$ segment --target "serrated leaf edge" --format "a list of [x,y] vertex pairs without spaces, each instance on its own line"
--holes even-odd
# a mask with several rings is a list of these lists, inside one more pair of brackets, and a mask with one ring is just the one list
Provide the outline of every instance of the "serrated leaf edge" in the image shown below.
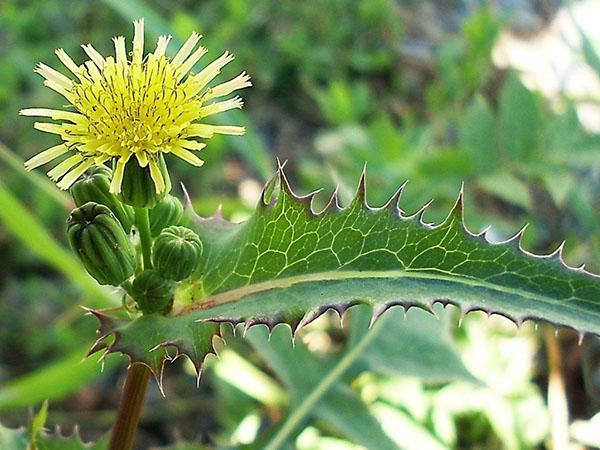
[[[411,215],[406,215],[399,205],[401,196],[408,182],[404,182],[382,207],[374,207],[368,204],[367,195],[366,164],[362,171],[354,198],[348,206],[342,207],[339,202],[338,189],[335,189],[325,207],[317,212],[314,207],[314,198],[322,189],[313,191],[303,196],[297,195],[292,189],[284,170],[285,162],[277,161],[278,167],[276,175],[263,186],[257,208],[270,208],[277,204],[279,196],[268,199],[267,192],[275,183],[295,200],[303,204],[314,219],[330,213],[341,212],[358,201],[366,211],[375,212],[391,208],[399,220],[416,220],[421,227],[431,230],[442,227],[455,218],[463,231],[472,238],[483,242],[487,245],[511,245],[525,256],[538,259],[559,261],[564,268],[596,278],[600,277],[586,270],[585,265],[571,266],[564,261],[563,254],[565,241],[561,242],[555,250],[545,255],[534,254],[522,247],[523,237],[528,225],[521,227],[512,237],[500,242],[493,242],[487,239],[488,227],[478,233],[471,232],[464,222],[464,183],[462,184],[455,202],[446,218],[437,225],[424,221],[424,216],[432,201],[427,202],[417,211]],[[172,348],[176,352],[174,356],[166,355],[159,367],[153,367],[143,355],[132,354],[119,346],[119,330],[113,327],[115,320],[100,310],[87,310],[99,320],[98,337],[87,355],[104,350],[103,357],[111,353],[119,352],[128,356],[130,365],[136,363],[143,364],[151,370],[163,394],[163,377],[164,367],[167,361],[172,362],[183,355],[190,359],[195,369],[198,383],[202,372],[203,360],[210,354],[218,355],[213,341],[209,350],[197,361],[185,349],[181,343],[171,341],[158,343],[151,351],[160,348]],[[268,329],[270,336],[276,326],[285,324],[290,327],[293,341],[298,331],[330,310],[336,311],[341,321],[352,306],[366,303],[359,301],[353,301],[342,304],[326,304],[305,313],[301,319],[296,321],[287,321],[279,315],[242,318],[218,316],[208,319],[201,319],[197,322],[211,322],[231,325],[234,333],[239,324],[244,324],[243,335],[252,327],[262,325]],[[416,307],[435,315],[435,305],[439,304],[445,307],[452,305],[460,309],[459,326],[469,313],[480,311],[490,316],[497,315],[507,318],[519,328],[527,321],[545,322],[555,327],[557,333],[560,327],[574,328],[561,322],[551,322],[534,315],[514,316],[480,306],[464,307],[448,298],[435,298],[426,304],[406,301],[390,301],[374,306],[370,327],[391,307],[401,306],[406,314],[411,308]],[[185,206],[199,223],[213,222],[226,226],[236,225],[222,218],[220,207],[210,218],[203,218],[194,212],[187,190],[182,186],[185,198]],[[218,305],[213,299],[233,291],[208,296],[177,313],[179,317],[198,310],[208,310]],[[575,328],[579,335],[580,345],[588,333]],[[214,336],[223,340],[220,328]],[[112,343],[106,342],[111,336],[115,337]],[[247,290],[249,285],[238,289]]]

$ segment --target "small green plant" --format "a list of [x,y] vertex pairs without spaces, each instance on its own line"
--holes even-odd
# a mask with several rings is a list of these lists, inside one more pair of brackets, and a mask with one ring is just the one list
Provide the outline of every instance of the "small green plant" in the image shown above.
[[[330,309],[342,316],[351,308],[371,325],[330,372],[323,372],[320,391],[306,392],[302,407],[260,445],[269,450],[279,449],[307,412],[369,345],[387,345],[377,339],[393,327],[392,307],[417,308],[432,312],[436,304],[457,306],[463,314],[477,310],[504,315],[519,325],[527,320],[542,320],[585,333],[600,334],[600,280],[582,267],[567,267],[562,258],[562,246],[547,256],[532,255],[521,248],[523,230],[507,241],[492,245],[484,233],[472,234],[464,225],[462,191],[444,221],[434,225],[423,220],[427,205],[410,216],[399,207],[402,188],[382,207],[374,208],[368,204],[366,173],[362,174],[352,202],[341,207],[336,192],[322,210],[315,210],[314,193],[301,197],[292,191],[281,163],[273,179],[266,184],[251,218],[238,224],[226,221],[218,214],[204,219],[169,194],[172,184],[165,157],[172,154],[197,167],[203,164],[194,152],[206,146],[196,138],[209,139],[215,134],[242,135],[243,127],[204,124],[203,118],[243,105],[240,99],[212,101],[251,84],[246,73],[214,87],[206,87],[232,58],[228,52],[196,74],[189,73],[206,49],[196,47],[200,36],[193,34],[172,59],[165,55],[169,37],[160,37],[155,51],[144,56],[143,21],[136,21],[130,61],[122,37],[115,38],[115,57],[104,58],[90,45],[82,46],[90,59],[82,65],[75,64],[62,50],[56,52],[62,62],[77,77],[75,81],[42,64],[36,69],[45,79],[45,84],[65,97],[77,112],[38,108],[22,110],[22,114],[49,117],[62,123],[36,123],[35,128],[59,135],[63,142],[31,158],[25,165],[29,170],[68,155],[48,173],[61,189],[69,189],[77,206],[68,220],[67,233],[73,250],[88,273],[100,283],[119,287],[123,295],[123,307],[89,310],[99,321],[99,336],[89,353],[123,353],[131,360],[120,407],[107,448],[131,449],[148,382],[152,373],[161,385],[162,366],[175,354],[188,356],[199,378],[207,355],[215,353],[214,338],[228,333],[222,324],[244,324],[244,332],[261,323],[272,333],[278,323],[288,324],[294,334]],[[46,409],[33,421],[31,436],[15,432],[10,438],[44,448],[46,437],[41,431]],[[78,437],[70,439],[76,449]]]

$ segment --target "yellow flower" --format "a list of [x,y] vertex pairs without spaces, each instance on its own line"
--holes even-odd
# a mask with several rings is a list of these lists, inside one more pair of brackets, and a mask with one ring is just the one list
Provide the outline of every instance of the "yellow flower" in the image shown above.
[[77,77],[73,80],[41,62],[34,70],[45,78],[44,84],[65,97],[72,106],[72,111],[35,108],[21,110],[21,115],[47,117],[62,123],[35,122],[34,127],[39,130],[59,135],[63,142],[40,153],[25,163],[26,170],[32,170],[67,153],[71,155],[47,173],[63,189],[67,189],[91,166],[113,162],[114,171],[110,189],[114,193],[120,193],[125,165],[133,155],[141,167],[148,167],[157,192],[162,192],[167,188],[157,162],[161,154],[171,153],[197,167],[204,163],[194,152],[206,146],[196,138],[211,138],[214,134],[243,135],[244,127],[212,125],[200,122],[203,118],[234,108],[241,108],[244,102],[238,97],[221,101],[210,101],[251,85],[249,75],[242,73],[231,80],[211,88],[206,87],[234,57],[227,52],[195,74],[189,72],[207,50],[197,46],[201,36],[194,32],[172,59],[165,55],[171,36],[161,36],[153,53],[143,56],[144,38],[144,19],[134,22],[133,49],[128,60],[124,37],[114,37],[115,56],[104,57],[89,44],[81,46],[90,59],[78,67],[62,48],[55,51],[58,58]]

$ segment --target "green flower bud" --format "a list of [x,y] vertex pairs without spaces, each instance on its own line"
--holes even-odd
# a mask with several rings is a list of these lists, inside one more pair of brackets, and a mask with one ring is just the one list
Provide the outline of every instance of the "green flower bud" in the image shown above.
[[109,192],[111,171],[105,167],[96,167],[89,171],[81,178],[72,185],[70,191],[76,205],[80,207],[86,203],[92,201],[106,206],[114,213],[126,232],[129,232],[134,221],[134,214],[132,208],[124,204],[113,194]]
[[171,182],[163,156],[160,153],[157,157],[158,167],[163,179],[165,187],[163,191],[158,192],[150,170],[150,166],[140,167],[138,162],[133,156],[125,165],[122,182],[120,197],[123,202],[134,207],[147,208],[153,208],[171,189]]
[[166,279],[160,274],[153,270],[144,270],[134,279],[131,289],[131,294],[140,309],[143,313],[148,314],[159,312],[167,312],[172,303],[173,295],[176,283]]
[[183,205],[177,198],[171,195],[167,195],[163,200],[158,203],[155,207],[150,210],[149,215],[150,227],[152,236],[157,236],[161,231],[163,229],[172,225],[177,225],[183,216]]
[[197,234],[188,228],[180,226],[171,226],[164,229],[155,240],[153,250],[153,260],[154,268],[158,271],[166,278],[178,281],[182,280],[190,276],[199,263],[202,252],[203,246],[201,241]]
[[67,232],[69,243],[82,262],[89,274],[101,284],[118,286],[132,275],[136,266],[136,256],[135,251],[129,239],[122,226],[108,207],[94,202],[89,202],[73,210],[67,221]]

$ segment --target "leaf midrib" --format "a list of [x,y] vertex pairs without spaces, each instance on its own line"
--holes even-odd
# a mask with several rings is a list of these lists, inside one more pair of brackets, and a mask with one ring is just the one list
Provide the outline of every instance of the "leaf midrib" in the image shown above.
[[[482,288],[509,295],[553,305],[560,304],[565,307],[578,311],[577,307],[569,304],[570,301],[577,299],[573,297],[566,299],[556,299],[536,294],[532,292],[491,283],[475,278],[457,274],[447,275],[443,273],[431,273],[440,269],[427,268],[425,269],[394,270],[388,271],[362,271],[338,270],[312,273],[277,279],[252,284],[195,300],[192,304],[178,312],[179,316],[202,310],[207,310],[225,304],[239,301],[248,296],[274,289],[288,288],[298,284],[320,281],[334,281],[358,279],[387,279],[410,278],[437,281],[443,281],[455,284],[461,284],[471,287]],[[600,318],[600,313],[594,315]],[[585,298],[579,300],[585,302]]]

